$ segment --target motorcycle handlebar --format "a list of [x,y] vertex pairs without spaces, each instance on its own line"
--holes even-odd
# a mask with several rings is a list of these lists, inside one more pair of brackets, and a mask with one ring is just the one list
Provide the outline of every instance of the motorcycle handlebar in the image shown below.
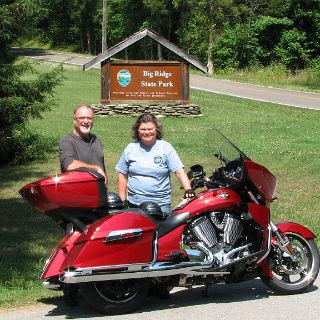
[[198,189],[196,188],[209,187],[207,188],[217,187],[219,184],[215,182],[215,181],[211,179],[211,177],[209,178],[193,180],[191,181],[191,185],[193,190]]

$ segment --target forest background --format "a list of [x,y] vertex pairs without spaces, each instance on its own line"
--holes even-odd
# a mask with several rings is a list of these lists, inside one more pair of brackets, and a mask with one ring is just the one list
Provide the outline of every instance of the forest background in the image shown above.
[[[292,71],[306,68],[319,67],[320,61],[320,0],[158,0],[105,0],[107,10],[106,33],[107,46],[110,47],[143,28],[149,27],[191,54],[209,67],[211,73],[216,70],[246,68],[258,66],[264,67],[273,64],[280,64]],[[1,0],[6,4],[14,3],[19,8],[14,25],[15,29],[22,29],[19,36],[22,39],[49,43],[51,47],[69,48],[74,51],[91,53],[95,55],[101,52],[103,0]],[[153,59],[161,54],[160,58],[168,58],[169,52],[160,53],[155,45],[144,42],[130,51],[130,58]]]

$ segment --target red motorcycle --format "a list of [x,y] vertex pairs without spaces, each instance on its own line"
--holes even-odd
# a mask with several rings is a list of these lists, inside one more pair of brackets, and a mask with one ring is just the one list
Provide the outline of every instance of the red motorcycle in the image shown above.
[[319,252],[315,242],[316,235],[305,227],[293,222],[272,223],[269,206],[275,199],[273,195],[277,180],[266,168],[250,159],[217,130],[214,137],[215,149],[207,150],[218,164],[210,177],[206,178],[202,165],[194,165],[188,174],[194,190],[201,189],[194,198],[182,200],[168,217],[164,217],[158,205],[152,202],[142,203],[139,208],[125,208],[117,194],[113,192],[106,193],[103,177],[95,172],[83,169],[68,172],[28,184],[20,190],[20,194],[36,209],[52,218],[64,229],[66,233],[45,264],[41,277],[46,288],[64,291],[66,301],[72,301],[79,289],[93,308],[108,314],[128,313],[139,307],[147,296],[149,290],[156,291],[164,288],[169,290],[176,286],[180,287],[198,285],[208,286],[217,283],[230,283],[244,281],[258,277],[277,294],[294,294],[304,292],[313,284],[319,272]]

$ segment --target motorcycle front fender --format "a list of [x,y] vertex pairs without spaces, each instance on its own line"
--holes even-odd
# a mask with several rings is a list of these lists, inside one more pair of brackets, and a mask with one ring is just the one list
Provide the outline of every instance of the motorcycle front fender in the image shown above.
[[316,238],[316,235],[310,230],[306,227],[297,223],[291,222],[278,222],[280,223],[276,223],[276,225],[280,230],[283,233],[289,232],[293,232],[298,234],[304,238],[307,239],[311,239]]

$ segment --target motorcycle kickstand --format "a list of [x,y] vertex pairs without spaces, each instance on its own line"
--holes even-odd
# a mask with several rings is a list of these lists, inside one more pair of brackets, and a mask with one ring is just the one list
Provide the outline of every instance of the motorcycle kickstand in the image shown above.
[[201,296],[204,297],[208,297],[208,290],[211,285],[212,284],[208,284],[206,285],[205,286],[205,287],[202,291],[202,292]]

